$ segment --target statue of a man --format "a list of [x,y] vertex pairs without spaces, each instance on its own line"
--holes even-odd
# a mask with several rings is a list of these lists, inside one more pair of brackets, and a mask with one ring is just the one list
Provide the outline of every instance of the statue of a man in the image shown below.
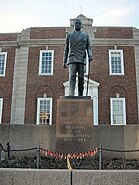
[[74,96],[75,91],[76,79],[76,73],[78,73],[78,96],[83,96],[84,84],[84,65],[86,65],[86,53],[87,51],[89,63],[90,62],[92,61],[92,50],[90,46],[90,42],[88,34],[85,33],[81,31],[82,27],[82,23],[81,20],[77,19],[75,19],[74,24],[74,31],[67,34],[65,47],[64,52],[63,67],[67,69],[67,65],[69,65],[69,86],[70,84],[69,91],[69,96]]

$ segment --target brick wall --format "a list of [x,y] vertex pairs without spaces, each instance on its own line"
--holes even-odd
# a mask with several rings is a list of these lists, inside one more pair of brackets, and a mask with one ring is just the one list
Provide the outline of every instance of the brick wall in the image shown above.
[[[99,124],[110,124],[110,98],[115,97],[118,92],[120,95],[120,97],[126,97],[127,119],[127,125],[132,123],[137,124],[137,107],[136,86],[134,56],[134,47],[120,47],[117,49],[123,49],[124,53],[124,61],[125,75],[121,76],[113,76],[109,75],[108,51],[110,49],[114,49],[111,47],[93,47],[93,51],[94,55],[93,61],[91,65],[90,78],[100,83],[99,92]],[[54,65],[54,76],[38,76],[39,64],[39,53],[41,49],[46,49],[43,47],[38,47],[30,48],[29,57],[28,76],[27,87],[26,110],[26,123],[34,123],[34,120],[36,120],[36,110],[37,110],[36,106],[37,96],[42,97],[45,92],[49,97],[53,97],[53,123],[55,123],[56,117],[56,101],[59,96],[64,95],[63,82],[68,81],[68,70],[64,71],[62,67],[63,49],[65,48],[61,47],[52,46],[48,49],[54,49],[55,53],[54,54],[55,58]],[[33,118],[31,121],[29,117]],[[33,114],[31,117],[30,113]]]
[[6,72],[4,77],[0,77],[0,97],[4,98],[3,99],[3,111],[2,122],[5,123],[10,123],[11,106],[12,93],[13,81],[14,66],[15,58],[15,49],[17,48],[13,47],[7,47],[2,49],[3,52],[7,52],[7,59],[6,68]]
[[61,28],[57,27],[50,27],[46,28],[31,28],[30,37],[30,39],[53,39],[57,38],[55,39],[65,38],[66,36],[66,28],[62,28],[61,26]]
[[98,27],[96,32],[95,33],[95,38],[121,38],[132,39],[133,37],[133,31],[131,27]]
[[[109,62],[108,53],[109,49],[114,49],[114,46],[99,46],[93,45],[93,61],[91,65],[90,79],[94,80],[100,83],[99,90],[99,124],[110,124],[110,98],[115,97],[116,93],[120,94],[120,97],[126,97],[126,104],[127,124],[138,124],[137,115],[137,93],[136,84],[135,69],[134,46],[117,46],[117,49],[122,49],[124,53],[124,63],[125,75],[121,76],[113,76],[109,75]],[[40,50],[45,50],[46,46],[37,44],[37,46],[29,46],[28,64],[27,79],[26,100],[25,109],[25,123],[30,124],[36,124],[37,100],[38,97],[43,97],[44,93],[53,98],[53,125],[56,121],[56,108],[57,100],[60,96],[64,95],[64,90],[63,83],[68,81],[68,69],[63,69],[62,66],[63,60],[64,42],[63,45],[52,45],[48,44],[48,50],[54,50],[54,75],[50,76],[39,76],[39,60]],[[13,78],[15,55],[15,47],[6,47],[1,50],[8,52],[7,64],[6,69],[6,77],[0,77],[0,96],[4,98],[3,114],[3,118],[2,122],[6,123],[10,123],[11,100],[12,94]],[[103,38],[132,39],[133,37],[132,28],[122,27],[124,28],[114,27],[97,27],[95,34],[95,39],[99,38]],[[31,28],[30,35],[30,39],[65,39],[66,35],[66,28]],[[16,41],[17,37],[17,34],[0,34],[0,41]]]
[[30,47],[29,52],[28,74],[27,77],[27,85],[26,104],[25,119],[25,123],[36,123],[37,102],[37,97],[43,97],[43,94],[46,93],[48,97],[52,97],[53,99],[53,123],[55,123],[56,119],[56,107],[57,99],[64,94],[64,90],[63,83],[68,80],[68,73],[67,69],[66,71],[62,68],[63,58],[63,54],[64,46],[49,46],[49,50],[54,50],[54,75],[47,76],[39,75],[38,76],[39,70],[39,58],[40,50],[45,50],[46,48],[42,46],[43,47]]
[[[115,76],[109,75],[109,57],[108,53],[109,49],[114,49],[114,46],[93,46],[93,61],[91,65],[90,78],[100,83],[99,90],[99,124],[110,124],[110,98],[116,97],[116,93],[120,94],[120,97],[126,97],[126,104],[127,124],[138,124],[137,115],[137,94],[136,89],[135,66],[134,51],[134,47],[130,46],[118,46],[117,49],[122,49],[124,53],[124,65],[125,75],[119,76]],[[64,90],[63,83],[68,80],[68,69],[64,70],[62,67],[63,53],[64,49],[64,45],[54,46],[49,45],[49,49],[54,51],[54,75],[50,76],[38,76],[39,68],[39,58],[40,50],[44,50],[47,48],[44,46],[34,47],[30,47],[29,52],[28,74],[27,79],[27,91],[26,98],[25,119],[25,123],[36,123],[37,101],[37,97],[42,97],[45,92],[48,96],[53,98],[53,125],[56,121],[56,103],[57,99],[60,96],[64,95]],[[32,28],[30,39],[40,39],[51,38],[56,39],[61,38],[65,38],[66,35],[65,28]],[[95,33],[95,37],[98,38],[132,38],[132,28],[97,28],[97,32]]]
[[17,33],[0,33],[0,41],[16,41],[17,39]]
[[109,47],[109,46],[105,47],[99,46],[100,47],[94,46],[93,49],[93,53],[94,53],[92,65],[91,64],[90,78],[100,83],[99,90],[99,124],[110,124],[110,98],[116,97],[116,93],[120,93],[120,97],[125,97],[126,99],[126,107],[127,113],[126,111],[127,117],[127,124],[132,124],[132,123],[136,124],[138,123],[137,114],[137,94],[135,72],[134,50],[134,47],[130,46],[121,46],[116,49],[122,49],[124,53],[124,67],[125,75],[117,76],[119,75],[109,75],[109,64],[108,53],[109,49],[113,49],[113,47]]

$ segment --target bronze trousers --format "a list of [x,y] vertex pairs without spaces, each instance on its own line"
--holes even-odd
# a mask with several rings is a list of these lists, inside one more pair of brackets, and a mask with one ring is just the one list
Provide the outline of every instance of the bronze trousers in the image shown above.
[[69,64],[69,96],[74,96],[75,94],[76,78],[77,72],[78,74],[78,96],[83,96],[84,84],[84,64],[80,63],[71,63],[73,64]]

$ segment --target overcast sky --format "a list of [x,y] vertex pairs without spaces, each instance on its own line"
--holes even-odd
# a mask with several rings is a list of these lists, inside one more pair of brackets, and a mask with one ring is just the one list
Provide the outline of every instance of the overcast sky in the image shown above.
[[69,26],[70,24],[69,19],[77,17],[81,13],[88,18],[93,18],[93,26],[131,26],[139,28],[139,0],[0,0],[0,33],[9,32],[20,32],[24,29],[32,27],[38,27]]

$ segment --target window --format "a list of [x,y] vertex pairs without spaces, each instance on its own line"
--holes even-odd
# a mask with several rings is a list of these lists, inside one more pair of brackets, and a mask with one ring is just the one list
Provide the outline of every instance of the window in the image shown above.
[[7,53],[8,52],[0,52],[0,76],[5,76],[6,65]]
[[124,75],[124,69],[123,54],[123,50],[109,50],[109,67],[110,75]]
[[38,98],[37,107],[37,125],[52,125],[52,98]]
[[125,98],[111,98],[111,125],[126,125],[126,115],[125,102]]
[[40,53],[39,69],[39,75],[53,75],[53,66],[54,52],[53,50],[41,50]]
[[0,98],[0,125],[2,121],[2,112],[3,102],[3,98]]

